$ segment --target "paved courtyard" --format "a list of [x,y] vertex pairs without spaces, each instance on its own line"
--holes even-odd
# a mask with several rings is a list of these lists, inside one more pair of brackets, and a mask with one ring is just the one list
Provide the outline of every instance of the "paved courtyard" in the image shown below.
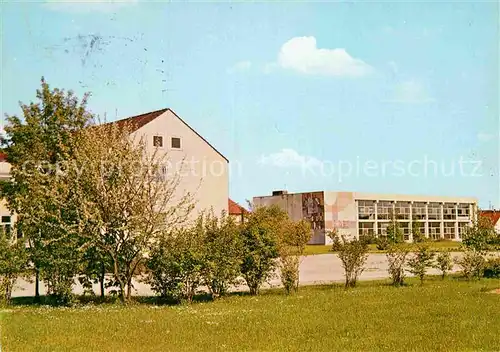
[[[301,285],[307,285],[334,282],[343,282],[343,270],[340,259],[334,254],[324,254],[320,255],[303,256],[300,266],[300,281]],[[369,254],[365,269],[361,276],[360,280],[371,280],[387,278],[388,276],[387,270],[388,264],[385,254]],[[17,287],[14,291],[13,296],[30,296],[34,295],[34,283],[30,283],[24,280],[19,280]],[[136,281],[134,283],[134,295],[153,295],[149,285]],[[278,277],[270,281],[271,286],[280,286],[280,281]],[[79,294],[83,292],[81,287],[78,283],[74,288],[75,293]],[[428,274],[439,274],[439,271],[435,269],[429,269]],[[44,295],[45,289],[43,283],[40,283],[40,293]],[[454,253],[451,255],[455,258],[459,257],[462,253]],[[96,293],[100,291],[97,284],[93,287]],[[236,287],[237,290],[246,290],[246,286]],[[457,271],[459,268],[455,265],[453,271]]]

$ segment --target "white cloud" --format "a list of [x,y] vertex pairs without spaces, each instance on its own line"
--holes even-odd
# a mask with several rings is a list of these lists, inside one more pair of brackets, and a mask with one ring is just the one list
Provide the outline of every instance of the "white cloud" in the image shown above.
[[435,100],[430,96],[424,86],[420,83],[416,81],[412,80],[408,80],[397,84],[394,90],[393,97],[388,102],[401,103],[416,104],[429,103]]
[[226,71],[229,73],[233,73],[247,71],[251,69],[252,63],[249,61],[240,61],[235,64]]
[[284,148],[281,151],[267,155],[262,155],[258,161],[259,164],[285,168],[297,167],[302,168],[316,167],[320,167],[322,163],[319,159],[309,156],[299,154],[296,150]]
[[87,0],[83,1],[75,0],[46,0],[43,6],[50,10],[54,11],[74,13],[109,12],[115,11],[119,8],[131,5],[136,4],[138,0]]
[[346,50],[342,48],[328,49],[318,49],[315,37],[310,36],[308,37],[295,37],[286,42],[281,48],[278,57],[278,63],[282,68],[294,70],[304,74],[317,75],[340,76],[347,76],[356,77],[365,75],[369,73],[373,70],[370,66],[361,60],[354,58],[348,54]]
[[477,137],[478,141],[483,142],[488,142],[494,139],[495,137],[495,135],[491,133],[478,132]]

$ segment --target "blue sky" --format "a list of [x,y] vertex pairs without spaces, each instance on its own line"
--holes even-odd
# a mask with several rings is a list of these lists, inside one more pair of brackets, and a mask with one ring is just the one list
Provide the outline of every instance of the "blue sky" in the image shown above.
[[18,102],[32,100],[42,74],[52,86],[71,89],[77,93],[92,92],[89,108],[111,120],[168,107],[172,108],[228,158],[231,166],[230,196],[238,202],[285,188],[290,191],[337,190],[371,192],[476,196],[482,207],[500,206],[498,72],[498,5],[494,2],[472,3],[385,2],[371,3],[145,3],[130,1],[112,3],[51,2],[45,3],[2,3],[2,42],[1,113],[19,113]]

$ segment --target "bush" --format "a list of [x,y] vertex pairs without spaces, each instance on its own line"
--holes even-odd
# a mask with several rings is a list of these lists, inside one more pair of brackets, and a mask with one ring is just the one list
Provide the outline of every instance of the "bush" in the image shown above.
[[217,298],[226,294],[231,286],[237,283],[237,279],[240,275],[240,269],[242,262],[242,255],[243,251],[241,238],[239,233],[239,229],[232,218],[223,213],[219,219],[211,213],[205,216],[201,216],[198,222],[197,236],[203,240],[203,253],[202,274],[203,282],[208,288],[213,298]]
[[281,281],[285,290],[286,294],[290,294],[298,291],[299,275],[299,257],[295,255],[283,255],[280,259],[280,263]]
[[409,246],[404,243],[390,245],[386,255],[388,262],[388,272],[391,278],[392,282],[394,286],[401,286],[404,284],[405,274],[405,269],[406,259],[408,255],[409,251]]
[[281,281],[287,294],[298,291],[299,285],[299,274],[300,256],[304,253],[305,247],[311,236],[311,231],[310,224],[304,220],[297,221],[297,222],[289,220],[283,223],[284,232],[282,230],[279,246]]
[[345,287],[355,287],[357,280],[359,276],[363,272],[365,263],[367,259],[368,245],[365,241],[355,239],[348,242],[344,237],[339,250],[338,255],[342,263],[342,267],[344,268],[345,282]]
[[338,252],[340,250],[342,242],[339,235],[338,236],[338,232],[335,228],[334,230],[328,232],[327,235],[332,241],[332,246],[331,250],[334,252]]
[[500,278],[500,257],[496,257],[498,258],[492,258],[488,259],[485,263],[484,270],[484,277],[489,278]]
[[13,243],[11,237],[4,235],[3,231],[0,231],[0,305],[10,303],[12,293],[16,281],[18,277],[24,274],[27,268],[27,254],[23,242]]
[[417,251],[413,253],[413,257],[408,261],[408,265],[410,268],[410,272],[415,276],[419,277],[421,284],[423,283],[426,272],[428,268],[432,266],[435,253],[429,249],[429,245],[424,242],[418,243]]
[[179,230],[173,232],[159,242],[153,249],[147,262],[148,272],[146,282],[150,284],[153,291],[163,299],[172,300],[177,302],[184,301],[191,302],[195,294],[197,289],[202,284],[203,254],[203,248],[202,243],[195,230],[192,228]]
[[385,236],[381,236],[376,239],[376,247],[378,250],[385,251],[389,249],[390,245],[390,243],[387,237]]
[[457,264],[462,268],[462,272],[465,278],[469,280],[474,278],[479,279],[482,277],[485,265],[485,259],[483,253],[479,251],[472,249],[468,249],[463,253],[463,258],[457,259]]
[[434,267],[439,270],[441,271],[442,280],[443,279],[444,279],[447,273],[453,269],[453,264],[450,251],[448,250],[449,251],[445,251],[438,253]]
[[283,229],[283,225],[288,221],[288,215],[276,205],[269,207],[258,207],[251,212],[242,228],[241,235],[243,246],[243,259],[241,267],[241,272],[250,290],[250,294],[257,295],[262,284],[273,276],[277,263],[276,259],[279,257],[279,243]]

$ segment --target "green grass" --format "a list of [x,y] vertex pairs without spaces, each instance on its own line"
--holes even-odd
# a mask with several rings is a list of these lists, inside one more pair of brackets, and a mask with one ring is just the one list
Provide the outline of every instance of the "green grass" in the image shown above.
[[198,303],[188,306],[159,306],[144,304],[125,307],[107,305],[72,308],[16,307],[3,313],[1,335],[2,351],[242,351],[379,351],[500,351],[500,295],[487,292],[500,286],[500,280],[482,280],[478,282],[467,282],[452,278],[443,281],[433,278],[421,286],[411,279],[409,286],[398,288],[391,287],[385,282],[362,282],[359,287],[347,291],[339,286],[302,287],[297,295],[287,297],[278,290],[271,290],[258,297],[234,296],[216,302]]
[[[454,251],[461,251],[460,244],[462,243],[454,241],[438,241],[434,242],[429,242],[431,248],[437,251],[451,250]],[[331,251],[331,245],[307,245],[305,251],[305,255],[328,254],[335,253]],[[369,247],[369,253],[385,253],[385,251],[381,251],[376,248],[376,245],[372,244]]]

